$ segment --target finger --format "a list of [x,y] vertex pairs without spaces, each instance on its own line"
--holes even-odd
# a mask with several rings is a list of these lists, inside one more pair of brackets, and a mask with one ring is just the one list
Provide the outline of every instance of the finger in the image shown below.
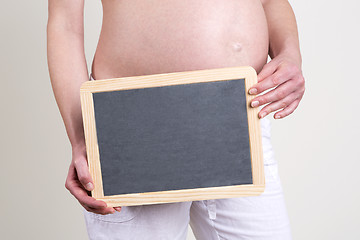
[[264,80],[253,85],[249,91],[250,94],[253,94],[255,91],[258,95],[259,94],[267,90],[275,87],[281,84],[290,79],[289,76],[288,76],[281,71],[276,71],[275,73],[265,78]]
[[89,191],[93,190],[94,186],[92,180],[89,170],[86,158],[86,157],[82,155],[77,157],[74,160],[74,166],[76,170],[77,175],[79,180],[85,189]]
[[73,164],[70,164],[69,171],[65,186],[70,192],[82,205],[87,205],[88,207],[95,208],[102,208],[107,207],[107,204],[104,202],[96,199],[88,195],[88,192],[84,189],[82,185],[79,181]]
[[100,208],[107,207],[107,204],[104,202],[96,199],[88,195],[87,192],[82,186],[79,182],[78,182],[73,181],[68,184],[68,188],[71,194],[81,203],[93,208]]
[[119,212],[121,211],[121,207],[114,207],[115,210]]
[[283,83],[274,89],[270,91],[265,94],[258,96],[255,98],[251,100],[251,107],[257,107],[262,105],[268,103],[280,100],[284,98],[293,92],[297,90],[296,89],[291,82],[287,81],[288,82]]
[[73,179],[77,178],[75,176],[75,169],[73,163],[71,163],[69,167],[67,179],[66,181],[69,179]]
[[258,77],[258,82],[264,81],[263,80],[271,75],[276,71],[277,67],[278,66],[276,61],[275,60],[271,60],[269,63],[265,64],[261,71],[260,72],[257,77]]
[[98,209],[98,208],[95,209],[88,206],[84,204],[79,203],[89,212],[92,212],[98,214],[104,215],[109,214],[111,214],[115,212],[113,208],[102,208]]
[[96,208],[96,209],[89,207],[90,211],[98,214],[104,215],[111,214],[115,213],[115,209],[111,207],[101,208],[100,209]]
[[86,205],[81,203],[82,202],[79,202],[88,212],[92,212],[92,209]]
[[279,111],[276,114],[275,112],[274,118],[277,119],[283,118],[289,115],[294,112],[294,111],[297,107],[299,104],[300,100],[298,99],[297,99],[285,108],[283,110]]
[[65,184],[65,188],[70,191],[71,186],[72,182],[77,181],[77,178],[75,169],[73,163],[71,163],[69,167],[68,173]]
[[262,118],[263,118],[270,113],[286,107],[296,100],[297,100],[298,96],[298,92],[294,92],[285,97],[285,98],[278,101],[273,102],[267,105],[263,108],[261,110],[259,113],[259,117]]
[[115,209],[111,207],[107,207],[95,208],[89,206],[79,201],[79,202],[87,211],[92,212],[97,214],[101,214],[103,215],[107,214],[111,214],[115,212]]

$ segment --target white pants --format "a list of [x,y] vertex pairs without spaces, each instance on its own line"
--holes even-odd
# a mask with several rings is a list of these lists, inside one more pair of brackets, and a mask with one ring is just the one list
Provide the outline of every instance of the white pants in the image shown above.
[[283,196],[282,188],[278,172],[278,168],[270,140],[271,130],[270,119],[261,119],[262,137],[264,156],[265,178],[265,192],[259,196],[209,200],[134,206],[123,206],[120,212],[108,215],[95,214],[84,209],[84,215],[89,238],[93,240],[111,240],[115,239],[128,240],[186,240],[189,223],[197,240],[246,240],[291,240],[291,234],[289,222]]

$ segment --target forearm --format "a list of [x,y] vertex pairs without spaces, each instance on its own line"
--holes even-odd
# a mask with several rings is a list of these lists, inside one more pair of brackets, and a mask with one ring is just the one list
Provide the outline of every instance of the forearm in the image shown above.
[[263,5],[265,13],[267,18],[269,31],[269,54],[271,58],[273,58],[279,55],[283,55],[289,58],[301,69],[302,60],[300,52],[298,33],[297,25],[294,13],[291,6],[287,0],[262,0]]
[[84,50],[83,31],[74,31],[65,27],[66,23],[63,24],[56,20],[49,20],[47,28],[47,49],[48,63],[50,78],[55,98],[65,125],[66,131],[73,149],[76,148],[84,148],[85,144],[80,101],[80,87],[82,83],[88,80],[88,73]]

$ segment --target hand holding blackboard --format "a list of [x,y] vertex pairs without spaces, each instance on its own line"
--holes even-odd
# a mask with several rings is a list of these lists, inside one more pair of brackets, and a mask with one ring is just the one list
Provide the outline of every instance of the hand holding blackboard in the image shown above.
[[264,190],[264,181],[260,121],[257,116],[258,109],[248,106],[253,97],[247,93],[249,89],[257,80],[255,70],[250,67],[232,67],[227,68],[191,71],[90,81],[81,85],[81,100],[89,168],[95,184],[92,196],[105,202],[110,206],[123,206],[162,203],[258,195]]

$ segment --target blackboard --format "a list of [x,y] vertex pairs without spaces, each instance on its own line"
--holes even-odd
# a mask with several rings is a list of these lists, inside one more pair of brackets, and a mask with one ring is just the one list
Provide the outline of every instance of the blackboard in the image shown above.
[[[238,74],[237,77],[216,79],[216,71],[221,71],[217,74],[222,77],[225,71],[234,72],[234,68],[203,70],[189,72],[173,73],[167,74],[168,82],[163,74],[93,81],[92,85],[101,82],[103,88],[87,89],[91,93],[92,129],[96,136],[95,149],[97,153],[98,176],[92,175],[97,179],[101,178],[102,189],[100,198],[114,200],[114,196],[135,196],[148,193],[177,193],[177,199],[170,198],[170,201],[187,201],[181,197],[181,191],[215,189],[234,186],[264,186],[254,182],[254,171],[253,167],[260,168],[259,164],[253,166],[251,151],[260,151],[251,149],[250,133],[249,116],[248,98],[246,82],[251,76]],[[156,203],[143,201],[138,196],[136,202],[128,205]],[[87,152],[95,152],[87,142]],[[86,114],[83,114],[84,126],[87,125]],[[207,198],[223,198],[213,194]],[[148,82],[153,82],[152,86],[145,86]],[[156,202],[166,202],[166,199],[160,199]],[[205,76],[213,71],[212,77]],[[176,79],[176,83],[171,83],[171,79]],[[121,201],[116,204],[127,204]],[[86,87],[82,86],[82,94]],[[159,77],[164,80],[159,82]],[[114,85],[116,80],[117,90]]]

